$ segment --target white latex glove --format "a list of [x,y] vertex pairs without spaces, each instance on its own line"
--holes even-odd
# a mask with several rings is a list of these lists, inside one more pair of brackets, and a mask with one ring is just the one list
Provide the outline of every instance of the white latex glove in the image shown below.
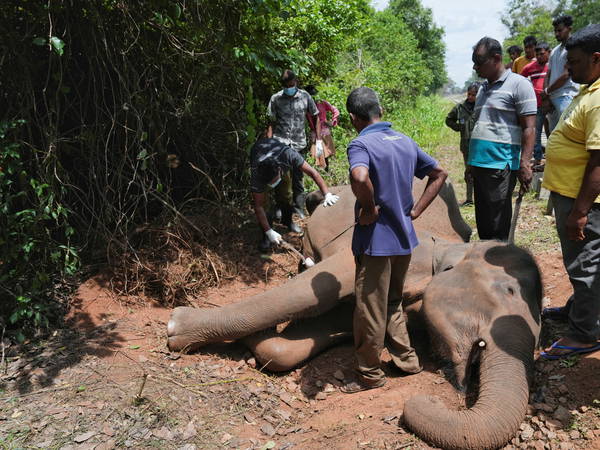
[[316,140],[316,157],[320,157],[323,153],[323,141],[321,140]]
[[265,233],[267,237],[272,244],[276,244],[278,245],[280,244],[282,240],[282,236],[278,233],[272,229],[268,229]]
[[333,194],[329,192],[325,195],[325,201],[324,199],[323,205],[324,207],[331,206],[336,203],[339,199],[339,196]]

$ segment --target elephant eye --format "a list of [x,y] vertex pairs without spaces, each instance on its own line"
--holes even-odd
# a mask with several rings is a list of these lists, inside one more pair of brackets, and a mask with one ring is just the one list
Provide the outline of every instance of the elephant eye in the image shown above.
[[454,268],[454,266],[452,265],[447,265],[449,266],[444,267],[442,271],[445,272],[443,271],[448,271]]
[[510,295],[514,295],[515,293],[514,289],[513,288],[509,286],[507,289],[507,291]]

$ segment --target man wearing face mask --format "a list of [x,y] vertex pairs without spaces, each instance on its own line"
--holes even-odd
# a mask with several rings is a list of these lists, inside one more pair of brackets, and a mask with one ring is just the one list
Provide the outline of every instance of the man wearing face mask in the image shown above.
[[267,214],[268,192],[273,190],[278,204],[282,210],[282,224],[288,227],[291,232],[301,232],[302,230],[292,219],[293,209],[289,191],[285,185],[285,180],[290,171],[297,170],[310,176],[315,182],[325,197],[323,204],[324,207],[330,206],[336,203],[340,197],[329,192],[328,187],[318,172],[307,163],[299,153],[275,138],[263,138],[258,140],[251,150],[251,178],[250,182],[253,199],[255,214],[264,234],[259,246],[260,251],[267,251],[274,245],[281,244],[282,236],[271,228],[269,214]]
[[[298,88],[298,80],[296,74],[288,69],[283,72],[281,79],[283,89],[272,96],[269,103],[267,112],[270,118],[271,122],[267,130],[267,137],[276,139],[290,147],[302,156],[306,153],[307,143],[305,131],[306,114],[318,117],[318,109],[311,96],[305,91]],[[298,167],[291,170],[291,187],[294,205],[296,213],[302,218],[304,217],[304,197],[303,172]],[[316,145],[322,147],[320,122],[316,120]]]

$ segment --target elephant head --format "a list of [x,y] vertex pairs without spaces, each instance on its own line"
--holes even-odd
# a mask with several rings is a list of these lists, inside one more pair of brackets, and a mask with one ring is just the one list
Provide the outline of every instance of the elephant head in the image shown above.
[[492,241],[452,247],[438,263],[439,272],[434,277],[424,292],[423,311],[432,344],[438,353],[450,361],[457,387],[464,389],[472,375],[479,373],[479,391],[476,401],[468,410],[449,411],[439,399],[425,396],[413,397],[406,402],[403,417],[407,426],[423,439],[445,449],[478,449],[497,448],[505,444],[514,436],[525,414],[529,396],[528,380],[533,364],[533,355],[540,329],[540,314],[542,293],[540,276],[536,263],[527,252],[514,246]]

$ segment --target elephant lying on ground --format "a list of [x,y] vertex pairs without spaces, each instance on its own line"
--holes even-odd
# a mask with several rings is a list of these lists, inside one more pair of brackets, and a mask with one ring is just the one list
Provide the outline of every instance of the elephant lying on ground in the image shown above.
[[[434,348],[451,363],[454,384],[464,390],[478,368],[480,392],[475,403],[465,411],[449,411],[438,399],[420,396],[407,400],[404,409],[404,421],[418,436],[442,448],[478,449],[500,447],[513,437],[525,415],[528,398],[528,378],[540,328],[541,282],[536,264],[528,253],[516,247],[493,241],[469,243],[470,229],[461,218],[451,185],[447,185],[441,194],[415,223],[420,243],[414,252],[405,283],[404,299],[413,310],[421,310]],[[274,371],[289,370],[328,347],[351,336],[353,300],[354,263],[350,248],[354,215],[354,198],[348,186],[337,189],[342,199],[333,207],[315,209],[308,223],[304,239],[304,252],[318,263],[285,284],[240,302],[215,309],[175,308],[168,325],[169,347],[173,350],[192,348],[213,342],[240,339],[250,348],[259,363]],[[422,193],[425,183],[415,180],[414,195]],[[279,334],[273,326],[293,321]],[[307,204],[316,203],[314,196]]]

